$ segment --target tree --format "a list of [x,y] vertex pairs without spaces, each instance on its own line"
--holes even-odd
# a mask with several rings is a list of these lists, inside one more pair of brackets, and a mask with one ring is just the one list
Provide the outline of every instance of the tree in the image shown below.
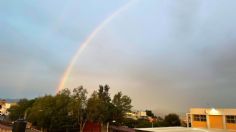
[[167,126],[180,126],[181,125],[179,117],[177,114],[167,114],[169,115],[165,116],[164,121],[165,122]]
[[35,101],[35,99],[30,100],[26,99],[20,99],[18,103],[16,105],[12,105],[8,111],[10,114],[9,113],[9,118],[12,120],[16,120],[21,118],[25,118],[24,117],[27,113],[27,109],[31,107]]
[[72,92],[68,89],[64,89],[57,94],[52,96],[53,95],[47,95],[40,97],[36,98],[32,100],[23,99],[18,102],[17,105],[13,106],[9,109],[11,119],[15,120],[19,118],[27,117],[26,119],[32,123],[35,126],[42,128],[43,130],[50,131],[55,129],[59,129],[64,130],[69,127],[79,127],[82,132],[87,121],[97,122],[102,124],[106,123],[108,128],[110,122],[114,120],[121,123],[124,117],[126,112],[130,111],[131,107],[131,100],[128,96],[124,95],[120,92],[115,95],[112,101],[110,95],[109,91],[110,87],[107,85],[99,85],[99,89],[92,94],[88,99],[87,96],[87,90],[81,86],[74,88]]
[[71,102],[69,106],[69,111],[71,116],[73,116],[77,121],[77,125],[78,123],[80,127],[80,131],[83,131],[85,124],[87,121],[87,115],[86,111],[87,103],[87,90],[82,87],[84,86],[79,86],[81,87],[75,88],[73,89],[73,93]]
[[146,110],[146,115],[152,117],[152,118],[155,117],[154,113],[150,110]]
[[128,126],[130,128],[135,128],[136,127],[138,123],[137,124],[138,121],[134,119],[130,118],[124,118],[122,123],[124,123],[121,125]]
[[115,117],[113,117],[116,121],[117,122],[121,123],[124,117],[127,112],[130,112],[131,108],[132,108],[131,101],[130,97],[127,96],[122,94],[122,92],[118,92],[118,93],[114,95],[112,102],[112,103],[115,107],[114,110],[114,114],[113,116]]
[[152,127],[152,124],[146,119],[139,119],[135,122],[137,122],[135,127],[140,128],[148,128]]
[[[47,109],[45,110],[46,112],[48,111],[51,116],[51,121],[50,128],[54,129],[57,128],[66,128],[72,124],[74,120],[73,120],[72,116],[69,116],[69,107],[71,100],[72,102],[71,93],[69,89],[63,89],[63,90],[59,92],[56,96],[54,96],[52,101],[56,104],[53,105],[53,107],[49,107],[47,111]],[[50,110],[51,108],[51,112]]]
[[45,129],[50,128],[51,124],[51,119],[53,118],[54,112],[55,101],[53,96],[49,95],[44,95],[46,96],[40,97],[38,98],[30,109],[28,114],[27,119],[28,120],[34,125]]
[[101,110],[102,105],[101,107],[101,101],[98,95],[98,92],[96,91],[94,91],[88,100],[87,105],[87,117],[89,121],[96,122],[101,122],[103,118],[103,115],[101,115],[102,111]]
[[109,114],[111,110],[110,107],[111,109],[111,103],[110,105],[111,101],[110,103],[111,100],[109,91],[110,87],[107,85],[104,86],[100,85],[99,84],[98,97],[99,104],[100,122],[103,123],[108,123],[108,122],[111,118],[110,114]]
[[73,118],[68,115],[69,114],[69,110],[68,107],[71,101],[70,95],[70,91],[67,89],[60,91],[56,96],[46,95],[37,99],[29,111],[28,117],[27,119],[35,125],[42,128],[47,130],[50,129],[61,128],[65,128],[67,127],[74,122]]

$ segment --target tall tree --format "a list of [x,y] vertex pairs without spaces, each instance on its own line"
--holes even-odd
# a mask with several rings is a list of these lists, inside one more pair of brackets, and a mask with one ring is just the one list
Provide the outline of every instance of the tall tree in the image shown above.
[[88,100],[87,105],[87,112],[88,120],[94,122],[102,122],[103,116],[101,113],[102,113],[101,106],[102,108],[101,104],[102,104],[97,91],[94,91]]
[[40,97],[38,98],[30,109],[28,114],[27,119],[28,120],[34,124],[32,125],[35,125],[45,129],[50,128],[51,124],[51,120],[53,117],[54,112],[55,100],[53,96],[49,95],[44,95],[46,96]]
[[98,95],[102,102],[103,101],[105,103],[110,103],[111,100],[109,90],[110,89],[109,85],[104,85],[106,86],[100,85],[99,86]]
[[30,108],[28,117],[27,119],[35,125],[47,130],[50,129],[60,128],[64,128],[71,124],[73,124],[73,118],[68,115],[69,113],[68,108],[69,104],[71,101],[70,95],[70,91],[67,89],[60,91],[56,96],[46,95],[42,97],[38,98],[31,108]]
[[35,101],[35,99],[30,100],[26,99],[20,99],[18,103],[16,105],[12,105],[8,111],[10,114],[9,113],[9,117],[11,120],[15,120],[21,118],[25,118],[23,117],[27,114],[28,108],[30,108],[32,106]]
[[131,106],[131,101],[130,97],[127,96],[122,94],[122,92],[117,92],[119,93],[115,94],[113,99],[112,102],[115,107],[113,116],[116,121],[118,122],[122,122],[123,119],[126,113],[131,111],[132,105]]
[[71,116],[72,115],[76,120],[77,118],[77,123],[80,127],[80,131],[83,131],[84,126],[87,121],[87,115],[86,111],[87,103],[87,90],[82,87],[84,86],[80,86],[78,87],[73,89],[72,100],[71,100],[69,108],[70,108],[69,112]]
[[104,86],[100,85],[99,86],[98,95],[99,99],[99,103],[100,115],[101,115],[100,117],[100,121],[103,123],[107,123],[110,118],[109,114],[110,108],[109,110],[111,101],[109,90],[111,88],[107,85]]
[[154,117],[155,117],[154,113],[150,110],[146,110],[146,112],[147,116]]

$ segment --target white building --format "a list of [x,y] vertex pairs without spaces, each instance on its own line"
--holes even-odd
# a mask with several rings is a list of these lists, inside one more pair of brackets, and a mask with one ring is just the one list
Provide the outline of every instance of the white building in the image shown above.
[[6,110],[8,109],[13,105],[16,103],[9,103],[5,101],[7,100],[0,100],[0,115],[7,115],[10,113]]
[[126,118],[131,118],[136,120],[142,118],[147,118],[147,116],[146,111],[139,111],[135,112],[127,112],[126,114]]

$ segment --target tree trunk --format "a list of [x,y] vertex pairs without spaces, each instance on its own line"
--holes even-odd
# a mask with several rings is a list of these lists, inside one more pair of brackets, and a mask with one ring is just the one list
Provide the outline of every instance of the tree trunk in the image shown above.
[[107,122],[107,132],[109,132],[109,122]]
[[85,126],[87,121],[83,122],[80,122],[80,132],[83,132]]

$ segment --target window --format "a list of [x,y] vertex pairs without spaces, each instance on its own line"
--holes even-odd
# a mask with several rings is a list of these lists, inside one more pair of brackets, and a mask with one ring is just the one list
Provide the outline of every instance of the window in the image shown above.
[[226,122],[229,123],[236,123],[236,116],[231,115],[227,115],[229,116],[226,116]]
[[205,122],[206,120],[206,115],[194,115],[194,121],[200,121]]

